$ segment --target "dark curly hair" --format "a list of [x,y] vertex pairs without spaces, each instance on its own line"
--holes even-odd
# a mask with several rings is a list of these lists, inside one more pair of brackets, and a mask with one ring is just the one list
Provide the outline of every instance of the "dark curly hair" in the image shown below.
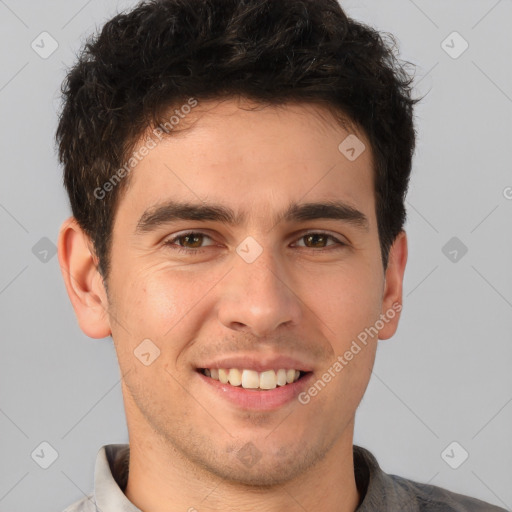
[[69,196],[73,215],[93,243],[98,262],[98,269],[105,281],[108,277],[112,232],[117,204],[130,179],[123,179],[100,199],[97,192],[113,177],[127,159],[143,133],[152,127],[160,125],[170,108],[195,100],[221,99],[238,96],[272,105],[301,102],[325,105],[337,117],[359,127],[368,138],[373,153],[376,210],[383,268],[387,268],[390,247],[403,227],[406,217],[404,202],[408,187],[416,136],[413,121],[413,106],[418,100],[411,97],[413,79],[406,71],[406,63],[398,59],[396,41],[390,33],[383,36],[372,28],[348,18],[336,0],[152,0],[139,3],[133,10],[118,14],[105,24],[98,34],[89,37],[62,85],[63,105],[56,134],[60,162],[64,168],[64,183]]

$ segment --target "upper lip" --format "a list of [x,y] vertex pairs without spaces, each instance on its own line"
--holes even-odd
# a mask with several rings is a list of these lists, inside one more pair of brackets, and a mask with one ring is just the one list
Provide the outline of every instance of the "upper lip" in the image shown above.
[[276,371],[280,369],[294,369],[305,372],[312,371],[311,365],[293,357],[282,355],[277,356],[259,355],[234,355],[232,356],[225,356],[216,360],[199,364],[197,368],[209,369],[214,368],[221,369],[230,369],[232,368],[253,370],[259,372],[272,369]]

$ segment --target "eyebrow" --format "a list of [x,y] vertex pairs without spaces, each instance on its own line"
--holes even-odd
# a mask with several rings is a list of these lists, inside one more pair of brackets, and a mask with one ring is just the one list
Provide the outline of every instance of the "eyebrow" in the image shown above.
[[[247,217],[247,213],[238,213],[222,205],[212,204],[198,204],[171,200],[166,202],[152,206],[143,213],[138,222],[135,230],[135,234],[144,234],[155,230],[162,226],[177,220],[204,221],[220,222],[233,226],[243,223]],[[291,203],[286,210],[274,217],[274,225],[284,220],[289,223],[321,219],[331,219],[343,221],[357,228],[365,231],[369,231],[369,221],[366,215],[352,206],[341,201],[326,201],[328,202],[298,203]]]

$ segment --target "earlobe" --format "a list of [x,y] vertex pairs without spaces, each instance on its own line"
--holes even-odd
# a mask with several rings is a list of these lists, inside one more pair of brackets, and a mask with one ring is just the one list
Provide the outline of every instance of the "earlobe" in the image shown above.
[[88,337],[100,339],[110,335],[111,331],[108,313],[108,300],[102,278],[97,269],[94,253],[90,239],[81,228],[74,217],[70,217],[62,225],[59,232],[58,245],[58,257],[61,270],[69,298],[75,311],[80,328]]
[[402,308],[403,282],[408,253],[406,232],[402,230],[397,236],[389,252],[388,266],[385,275],[385,280],[382,303],[381,316],[384,326],[379,332],[379,339],[387,339],[393,336],[397,329]]

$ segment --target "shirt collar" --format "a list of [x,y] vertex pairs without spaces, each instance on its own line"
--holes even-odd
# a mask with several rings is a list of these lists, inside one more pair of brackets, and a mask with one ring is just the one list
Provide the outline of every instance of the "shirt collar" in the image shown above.
[[96,506],[100,512],[143,512],[129,501],[123,492],[126,486],[128,473],[129,449],[129,444],[110,444],[102,447],[98,453],[95,466],[94,489]]
[[414,493],[409,488],[409,482],[403,478],[388,474],[382,471],[376,459],[371,452],[364,448],[353,445],[355,476],[358,489],[362,497],[362,501],[355,512],[393,511],[398,510],[402,512],[419,512],[420,510]]

